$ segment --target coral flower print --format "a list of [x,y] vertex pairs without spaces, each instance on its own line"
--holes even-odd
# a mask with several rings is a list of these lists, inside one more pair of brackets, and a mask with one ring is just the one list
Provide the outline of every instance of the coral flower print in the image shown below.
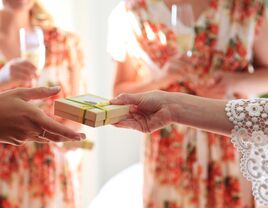
[[[254,208],[253,202],[244,198],[243,193],[251,195],[251,188],[245,188],[239,168],[239,156],[229,138],[178,125],[172,125],[147,136],[145,143],[144,168],[144,208]],[[253,52],[253,39],[262,25],[265,13],[264,0],[209,0],[209,4],[196,20],[194,28],[194,44],[192,56],[196,61],[190,65],[190,76],[184,76],[161,89],[170,92],[180,92],[197,95],[198,91],[194,82],[205,82],[209,76],[213,76],[220,72],[237,73],[248,73]],[[171,12],[164,0],[125,0],[118,5],[112,13],[109,20],[109,32],[108,51],[116,62],[125,64],[137,74],[136,82],[146,83],[156,77],[163,76],[163,67],[167,61],[180,51],[180,44],[179,39],[170,24]],[[250,114],[247,126],[236,135],[241,145],[248,146],[247,128],[255,128],[255,142],[262,143],[266,138],[259,131],[260,126],[255,122],[254,118],[264,113],[262,106],[252,103],[246,110]],[[242,125],[247,115],[242,102],[237,104],[238,111],[232,114],[232,120]],[[159,34],[163,34],[166,38],[163,44]],[[137,24],[132,24],[133,16]],[[268,112],[268,107],[265,107],[266,115]]]
[[[61,145],[51,143],[49,144],[28,143],[18,147],[0,144],[0,208],[78,208],[80,201],[79,190],[74,190],[76,183],[79,187],[79,166],[71,169],[69,160],[67,160],[66,153],[69,151]],[[78,38],[74,35],[53,27],[44,31],[45,37],[46,53],[46,66],[41,74],[42,86],[51,86],[60,85],[62,90],[60,94],[50,98],[45,101],[40,101],[39,106],[43,110],[50,116],[54,116],[53,109],[54,99],[61,97],[71,96],[72,90],[76,87],[71,81],[70,77],[73,77],[74,73],[78,73],[82,68],[82,58]],[[61,122],[67,122],[61,119],[57,119]],[[0,63],[5,63],[5,59],[1,62]]]

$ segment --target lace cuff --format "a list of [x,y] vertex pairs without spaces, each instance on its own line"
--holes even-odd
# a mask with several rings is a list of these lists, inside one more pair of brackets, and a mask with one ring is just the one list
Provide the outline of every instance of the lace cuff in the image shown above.
[[226,112],[229,119],[234,124],[234,128],[231,134],[231,140],[234,145],[241,154],[240,166],[242,173],[252,184],[253,194],[257,202],[263,205],[268,205],[268,99],[260,99],[244,100],[238,100],[230,101],[226,106]]

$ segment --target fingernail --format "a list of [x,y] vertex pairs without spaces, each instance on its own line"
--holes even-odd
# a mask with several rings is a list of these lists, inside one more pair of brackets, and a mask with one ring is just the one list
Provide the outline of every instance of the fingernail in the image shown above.
[[60,86],[56,86],[54,87],[50,87],[49,89],[52,93],[56,93],[60,91],[61,89],[61,87]]
[[117,100],[117,98],[115,98],[109,101],[111,104],[115,104]]
[[82,140],[86,139],[86,135],[82,133],[79,134],[79,135],[74,138],[77,140]]

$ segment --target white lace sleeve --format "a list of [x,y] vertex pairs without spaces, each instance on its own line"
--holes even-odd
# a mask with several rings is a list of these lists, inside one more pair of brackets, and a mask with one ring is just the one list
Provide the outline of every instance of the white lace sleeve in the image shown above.
[[240,164],[242,173],[248,180],[252,182],[253,194],[257,202],[263,205],[268,205],[268,99],[254,99],[250,100],[238,100],[230,101],[226,106],[226,112],[228,117],[230,121],[234,123],[234,128],[231,135],[233,143],[241,155],[241,159]]

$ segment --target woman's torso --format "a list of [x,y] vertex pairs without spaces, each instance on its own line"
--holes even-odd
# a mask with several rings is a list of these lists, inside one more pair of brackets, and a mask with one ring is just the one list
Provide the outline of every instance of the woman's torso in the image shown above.
[[[48,143],[50,144],[40,144],[31,142],[18,147],[4,144],[0,145],[0,156],[2,159],[0,163],[0,185],[1,189],[0,194],[0,206],[4,203],[9,204],[10,208],[19,206],[23,207],[38,206],[55,207],[55,203],[65,207],[74,207],[75,196],[73,188],[73,174],[69,167],[69,162],[66,155],[71,153],[60,144]],[[61,91],[59,95],[49,98],[36,104],[45,111],[49,115],[53,117],[53,107],[54,99],[72,95],[72,88],[77,86],[72,86],[71,81],[73,70],[71,64],[76,63],[77,68],[82,67],[82,58],[79,50],[78,41],[72,34],[64,32],[56,28],[52,28],[48,30],[44,30],[46,51],[46,64],[37,82],[37,86],[61,86]],[[0,69],[8,60],[1,50],[0,46]],[[71,53],[75,53],[77,59],[74,60]],[[19,193],[20,189],[28,192],[26,193]],[[54,118],[61,122],[65,121],[59,118]],[[70,176],[70,180],[66,179]]]
[[[240,175],[238,162],[239,158],[229,139],[224,137],[183,126],[173,125],[150,134],[145,141],[145,166],[144,207],[246,207],[253,207],[250,189]],[[255,34],[263,14],[263,1],[231,0],[211,0],[209,6],[200,16],[195,24],[195,32],[194,55],[199,60],[192,73],[198,74],[200,80],[218,71],[237,72],[247,73],[253,56],[253,45]],[[162,75],[161,69],[168,59],[177,53],[176,36],[171,28],[170,19],[170,12],[162,0],[141,0],[130,6],[125,3],[120,4],[111,16],[111,27],[113,21],[122,23],[123,32],[114,39],[115,43],[108,46],[108,50],[116,61],[124,61],[124,57],[131,59],[131,64],[138,72],[137,81]],[[149,41],[144,28],[149,25],[154,33],[165,32],[167,39],[166,47],[159,47],[159,40]],[[177,82],[163,90],[179,92],[195,93],[194,89],[190,88],[187,82]],[[123,22],[119,17],[123,18]]]
[[[193,72],[199,74],[200,80],[208,74],[212,75],[217,71],[240,72],[248,72],[248,66],[252,63],[253,53],[253,45],[256,32],[262,20],[263,10],[263,1],[259,0],[250,1],[244,0],[235,1],[233,0],[211,0],[207,9],[202,12],[195,24],[195,30],[194,55],[198,60]],[[162,74],[161,69],[168,60],[178,52],[178,48],[176,41],[176,34],[173,32],[170,21],[171,12],[162,0],[155,1],[151,0],[145,1],[137,1],[129,7],[125,2],[125,22],[128,23],[124,30],[125,46],[126,54],[132,59],[131,64],[138,72],[138,80],[151,78],[153,76],[157,76]],[[150,27],[154,34],[165,33],[167,44],[164,46],[160,44],[158,38],[152,41],[148,39],[148,34],[145,27]],[[171,91],[187,91],[186,83],[181,84],[175,83],[166,90]]]

